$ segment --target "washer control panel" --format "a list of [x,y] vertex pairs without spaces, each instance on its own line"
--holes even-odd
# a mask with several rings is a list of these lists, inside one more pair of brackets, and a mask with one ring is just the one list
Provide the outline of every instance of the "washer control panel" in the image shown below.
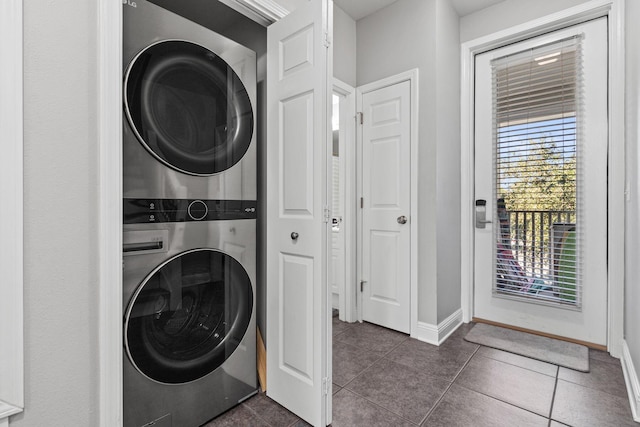
[[233,200],[172,199],[142,199],[124,198],[123,203],[123,224],[183,222],[229,220],[257,219],[257,201]]

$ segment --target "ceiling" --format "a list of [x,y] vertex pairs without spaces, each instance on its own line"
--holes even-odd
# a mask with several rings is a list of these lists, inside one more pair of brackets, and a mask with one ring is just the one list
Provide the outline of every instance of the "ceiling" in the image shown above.
[[451,1],[459,16],[464,16],[478,11],[501,2],[505,0],[451,0]]
[[[218,0],[221,2],[245,14],[262,25],[266,26],[275,21],[310,0]],[[334,0],[335,4],[356,21],[374,13],[394,3],[399,0]],[[449,0],[457,12],[459,16],[464,16],[478,11],[501,2],[505,0]]]
[[334,3],[338,5],[339,7],[356,21],[377,11],[397,1],[398,0],[334,0]]
[[[334,0],[335,5],[336,4],[356,21],[377,11],[397,1],[398,0]],[[464,16],[475,12],[501,2],[505,0],[450,0],[457,12],[459,16]],[[287,3],[290,5],[297,0],[277,0],[282,4]]]

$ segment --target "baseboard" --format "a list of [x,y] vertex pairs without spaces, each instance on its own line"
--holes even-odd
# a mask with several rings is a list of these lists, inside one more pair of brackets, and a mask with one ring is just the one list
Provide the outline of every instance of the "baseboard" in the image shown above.
[[627,343],[623,339],[622,350],[622,355],[621,362],[630,403],[634,421],[640,422],[640,381],[634,366]]
[[423,322],[418,322],[417,333],[414,338],[427,343],[439,346],[441,344],[462,324],[462,309],[459,309],[437,325],[430,324]]

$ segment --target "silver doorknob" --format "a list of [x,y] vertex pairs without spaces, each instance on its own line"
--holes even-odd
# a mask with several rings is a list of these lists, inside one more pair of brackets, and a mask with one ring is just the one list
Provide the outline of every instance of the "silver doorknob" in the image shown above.
[[406,224],[407,222],[407,217],[403,215],[404,216],[400,216],[397,218],[397,222],[400,224]]
[[291,235],[291,239],[295,241],[298,239],[299,235],[297,232],[292,232]]

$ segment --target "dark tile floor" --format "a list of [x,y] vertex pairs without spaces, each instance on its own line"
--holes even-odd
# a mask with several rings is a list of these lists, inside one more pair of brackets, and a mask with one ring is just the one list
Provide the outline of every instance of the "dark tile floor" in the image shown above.
[[[474,426],[538,426],[549,427],[572,426],[640,426],[633,422],[620,362],[603,352],[590,350],[590,373],[583,373],[466,342],[463,338],[473,324],[463,325],[439,348],[410,338],[406,335],[370,324],[347,324],[333,318],[333,426]],[[209,423],[205,427],[232,426],[303,427],[307,424],[261,393]]]

